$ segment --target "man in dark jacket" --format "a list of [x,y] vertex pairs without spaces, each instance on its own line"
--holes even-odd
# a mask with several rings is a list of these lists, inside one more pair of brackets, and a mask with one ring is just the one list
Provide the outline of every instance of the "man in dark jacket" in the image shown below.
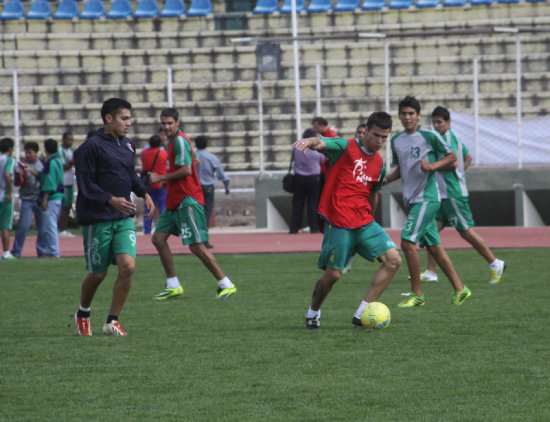
[[113,295],[109,314],[103,329],[105,334],[127,336],[117,319],[129,292],[135,267],[136,245],[135,226],[133,220],[137,206],[129,200],[131,191],[144,198],[150,219],[154,211],[154,205],[146,187],[136,173],[134,168],[135,148],[134,143],[126,136],[131,123],[131,105],[125,99],[111,98],[103,103],[101,111],[104,127],[80,146],[74,153],[75,168],[77,177],[78,193],[76,205],[77,218],[82,227],[87,268],[89,273],[82,283],[80,305],[75,317],[78,335],[91,336],[90,319],[90,306],[98,286],[106,276],[108,266],[112,263],[118,265],[118,276],[113,289]]

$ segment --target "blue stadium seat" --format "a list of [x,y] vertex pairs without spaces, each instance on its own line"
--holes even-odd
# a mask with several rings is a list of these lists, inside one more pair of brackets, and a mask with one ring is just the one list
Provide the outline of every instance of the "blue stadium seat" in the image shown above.
[[414,4],[414,0],[391,0],[389,6],[390,9],[407,9]]
[[331,10],[332,6],[332,0],[311,0],[309,7],[307,9],[308,12],[313,13],[325,13]]
[[421,8],[436,7],[440,5],[442,0],[418,0],[416,4],[417,9],[418,8]]
[[354,10],[359,8],[360,7],[359,0],[338,0],[338,1],[335,7],[334,6],[334,11],[354,11]]
[[79,13],[78,7],[74,0],[62,0],[58,7],[57,11],[54,15],[54,19],[72,19],[78,17]]
[[26,16],[27,19],[45,19],[51,16],[51,8],[47,0],[34,0]]
[[528,2],[546,2],[546,0],[525,0]]
[[166,0],[164,7],[160,14],[161,17],[179,17],[185,13],[185,6],[182,0]]
[[187,13],[187,16],[205,16],[213,13],[212,6],[210,0],[193,0],[191,4]]
[[471,3],[473,5],[489,5],[493,3],[495,1],[493,0],[472,0]]
[[114,0],[114,1],[108,14],[107,13],[107,18],[118,19],[123,19],[132,16],[132,8],[129,0]]
[[464,6],[469,3],[467,2],[470,0],[445,0],[444,5],[446,7],[460,7]]
[[[285,0],[280,12],[283,13],[287,14],[292,12],[292,4],[291,0]],[[299,13],[305,10],[305,0],[296,0],[296,12]]]
[[84,6],[84,8],[80,16],[81,19],[98,19],[106,15],[104,6],[101,0],[88,0]]
[[385,7],[386,7],[386,0],[365,0],[362,7],[363,10],[380,10]]
[[498,3],[519,3],[519,0],[498,0]]
[[1,16],[0,14],[0,19],[5,20],[19,19],[24,16],[24,7],[20,0],[9,0],[5,3]]
[[274,12],[278,10],[278,0],[258,0],[256,6],[253,11],[253,14],[271,14]]
[[159,11],[158,6],[156,0],[140,0],[135,11],[133,16],[136,18],[151,18],[159,15]]

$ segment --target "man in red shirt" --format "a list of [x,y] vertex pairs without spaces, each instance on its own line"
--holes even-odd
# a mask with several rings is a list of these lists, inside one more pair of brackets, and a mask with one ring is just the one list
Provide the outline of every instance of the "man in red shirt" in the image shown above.
[[324,236],[322,249],[317,266],[325,271],[314,287],[311,305],[306,316],[306,329],[320,329],[321,305],[340,276],[350,257],[354,252],[373,262],[375,258],[382,263],[372,280],[364,298],[351,320],[354,325],[361,326],[361,313],[368,304],[377,300],[390,282],[401,263],[401,259],[394,243],[380,225],[374,221],[373,213],[378,203],[378,193],[385,174],[385,169],[382,158],[377,151],[382,147],[390,132],[392,123],[391,116],[384,112],[375,112],[368,118],[366,132],[361,136],[361,140],[337,138],[308,138],[297,141],[294,145],[300,151],[314,150],[322,152],[330,159],[331,165],[319,205],[318,212],[324,221]]
[[[162,138],[158,135],[152,135],[149,140],[149,147],[143,149],[140,156],[142,164],[142,171],[151,171],[149,172],[163,175],[167,172],[166,168],[167,156],[166,150],[162,147]],[[160,183],[155,183],[150,185],[150,195],[155,206],[155,211],[152,219],[143,218],[143,230],[144,234],[151,234],[153,222],[156,227],[159,216],[165,210],[166,190]]]
[[162,128],[168,139],[167,154],[167,173],[163,175],[155,173],[151,174],[151,183],[166,182],[167,193],[166,208],[159,218],[152,241],[158,252],[167,277],[167,287],[154,299],[161,300],[182,295],[183,290],[175,271],[171,251],[167,242],[170,235],[180,236],[184,245],[189,245],[191,252],[198,257],[216,279],[218,283],[217,298],[222,299],[230,296],[236,292],[236,288],[231,281],[222,271],[214,257],[206,248],[204,244],[209,238],[204,209],[204,197],[195,166],[195,158],[191,143],[187,136],[179,130],[180,123],[179,114],[174,108],[169,108],[162,111],[160,116]]

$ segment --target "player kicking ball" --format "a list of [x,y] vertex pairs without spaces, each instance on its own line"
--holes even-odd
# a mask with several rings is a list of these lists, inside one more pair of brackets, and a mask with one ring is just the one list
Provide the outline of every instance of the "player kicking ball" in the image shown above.
[[388,286],[401,263],[401,259],[394,243],[380,225],[374,221],[373,214],[378,203],[380,186],[385,174],[383,160],[378,151],[383,145],[389,135],[392,123],[391,116],[384,112],[375,112],[369,117],[366,130],[361,139],[325,138],[305,138],[294,143],[294,147],[300,151],[314,150],[325,154],[330,161],[330,168],[319,204],[318,211],[324,224],[322,249],[317,266],[325,271],[314,287],[311,305],[306,316],[305,323],[307,329],[320,329],[321,305],[334,285],[339,279],[350,257],[355,253],[372,262],[376,259],[382,264],[374,276],[364,298],[352,318],[352,325],[361,326],[361,313],[369,302],[375,302]]

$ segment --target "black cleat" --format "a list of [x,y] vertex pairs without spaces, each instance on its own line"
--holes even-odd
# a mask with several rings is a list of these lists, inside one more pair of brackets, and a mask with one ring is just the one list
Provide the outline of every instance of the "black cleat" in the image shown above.
[[308,329],[316,329],[320,328],[320,318],[316,317],[312,318],[306,318],[305,321],[307,330]]
[[355,316],[353,316],[352,320],[352,324],[355,326],[359,327],[363,327],[361,319]]

